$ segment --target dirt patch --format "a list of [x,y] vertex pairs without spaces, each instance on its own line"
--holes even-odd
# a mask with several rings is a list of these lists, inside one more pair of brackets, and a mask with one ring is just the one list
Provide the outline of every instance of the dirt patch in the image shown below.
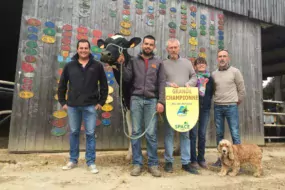
[[[265,147],[263,150],[263,161],[264,175],[259,178],[252,177],[253,169],[250,165],[242,165],[243,171],[237,177],[220,177],[216,174],[219,170],[211,167],[207,170],[200,170],[200,175],[191,175],[181,170],[180,157],[175,157],[174,172],[170,174],[162,172],[162,178],[153,178],[147,171],[146,159],[145,158],[144,171],[140,177],[133,177],[129,175],[131,168],[130,162],[125,160],[126,151],[114,152],[98,152],[97,155],[96,163],[100,172],[96,175],[89,173],[86,168],[84,158],[84,153],[81,153],[78,167],[70,171],[66,172],[61,170],[61,166],[65,164],[68,160],[68,153],[42,154],[9,154],[6,149],[0,149],[0,189],[6,190],[15,189],[28,189],[32,190],[39,189],[51,189],[55,190],[60,189],[105,189],[111,190],[120,189],[166,189],[179,189],[183,190],[190,189],[215,189],[219,190],[226,189],[236,190],[243,189],[285,189],[285,147]],[[217,153],[215,149],[207,149],[206,154],[206,160],[210,163],[214,162],[217,157]],[[164,163],[162,150],[159,153],[161,171]]]

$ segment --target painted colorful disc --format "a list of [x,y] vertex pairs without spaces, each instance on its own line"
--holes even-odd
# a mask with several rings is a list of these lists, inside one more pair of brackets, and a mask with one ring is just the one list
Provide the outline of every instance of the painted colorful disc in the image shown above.
[[186,10],[187,8],[185,4],[182,4],[181,7],[181,9]]
[[180,29],[183,31],[186,31],[187,29],[187,25],[180,25]]
[[22,62],[21,68],[23,72],[33,72],[35,70],[33,66],[31,64],[24,62]]
[[127,4],[123,5],[123,8],[126,9],[130,9],[130,5],[125,5]]
[[108,80],[108,85],[113,85],[114,84],[114,80]]
[[67,117],[67,112],[63,110],[59,110],[54,112],[53,111],[53,116],[59,119]]
[[66,45],[70,45],[71,43],[71,39],[68,37],[63,37],[61,41],[62,43],[62,44]]
[[200,57],[206,58],[206,53],[202,52],[200,52],[199,54],[199,58]]
[[79,40],[83,39],[88,40],[88,36],[84,34],[80,34],[80,32],[77,36],[77,40]]
[[224,25],[224,22],[221,20],[219,20],[218,23],[220,25]]
[[32,78],[35,76],[35,73],[29,72],[30,73],[25,73],[23,74],[25,77]]
[[27,43],[26,41],[26,46],[30,48],[37,48],[38,47],[37,42],[33,41],[28,41]]
[[186,15],[187,14],[187,10],[183,10],[182,8],[181,13],[181,14]]
[[26,56],[25,57],[25,61],[31,63],[32,63],[36,62],[36,58],[33,56],[28,55]]
[[112,122],[108,119],[104,119],[103,118],[102,123],[104,126],[109,126],[111,123]]
[[97,119],[96,122],[96,126],[100,126],[101,125],[101,121]]
[[103,112],[102,114],[102,118],[107,119],[109,119],[111,117],[111,113],[109,112]]
[[116,11],[109,10],[109,15],[112,17],[116,17]]
[[64,67],[66,63],[67,62],[59,62],[59,68],[64,68]]
[[112,111],[113,110],[113,106],[109,104],[104,104],[104,106],[102,108],[103,111],[108,112]]
[[72,36],[72,32],[70,31],[66,31],[62,33],[62,36],[67,37],[71,37]]
[[29,91],[20,91],[19,93],[19,97],[25,99],[29,99],[33,97],[34,95],[34,93]]
[[29,78],[23,78],[22,82],[26,84],[32,84],[33,82],[33,80]]
[[91,39],[93,40],[91,41],[93,45],[97,46],[97,44],[98,40],[100,39],[95,37]]
[[166,14],[166,11],[164,10],[159,10],[159,14],[164,15]]
[[171,28],[177,29],[175,28],[177,27],[176,23],[172,22],[169,22],[168,26]]
[[128,15],[123,15],[123,20],[128,22],[129,20],[130,22],[130,16]]
[[45,26],[49,28],[55,28],[55,24],[53,22],[49,21],[47,21],[46,23],[45,21]]
[[[66,51],[70,51],[71,49],[69,45],[62,45],[61,48],[61,50]],[[66,55],[66,57],[67,57],[67,56]]]
[[212,35],[214,37],[215,36],[215,32],[211,30],[210,30],[209,34],[211,38]]
[[59,68],[58,71],[57,71],[59,76],[61,76],[61,75],[63,71],[63,69]]
[[217,47],[221,50],[225,48],[223,47],[225,46],[221,45]]
[[191,12],[197,12],[197,7],[195,6],[191,6],[190,9]]
[[200,22],[201,25],[206,25],[206,21],[202,20]]
[[218,31],[218,35],[221,36],[225,35],[224,34],[224,32],[222,31]]
[[102,36],[102,31],[98,30],[93,30],[93,32],[92,32],[94,37],[99,38]]
[[65,135],[67,131],[65,130],[67,129],[61,128],[54,127],[53,129],[52,127],[51,134],[58,137],[61,136]]
[[88,29],[85,27],[78,27],[77,30],[77,32],[83,34],[87,34],[88,33]]
[[105,72],[106,76],[108,79],[112,79],[114,76],[113,72]]
[[120,30],[120,33],[125,36],[129,36],[131,33],[131,31],[127,29],[124,29],[124,28]]
[[215,26],[214,25],[210,25],[209,30],[215,30]]
[[25,51],[26,54],[29,55],[37,55],[37,51],[35,49],[31,48],[26,48]]
[[206,30],[206,26],[202,25],[200,26],[200,30]]
[[130,15],[130,11],[128,10],[123,10],[122,13],[124,15]]
[[224,46],[224,41],[218,41],[218,43],[220,46]]
[[154,10],[150,10],[150,9],[147,11],[149,14],[153,14],[154,12]]
[[190,28],[196,29],[197,24],[195,22],[191,22],[190,26],[192,27]]
[[187,21],[187,15],[181,15],[181,19],[186,19]]
[[121,23],[120,21],[120,26],[126,29],[129,29],[130,28],[132,24],[130,22],[122,21]]
[[148,19],[146,23],[148,26],[153,26],[154,24],[154,20],[152,19]]
[[186,25],[187,23],[187,19],[181,19],[181,23],[182,25]]
[[218,14],[218,18],[221,20],[224,19],[224,15],[222,14]]
[[136,9],[136,14],[141,15],[143,14],[141,13],[143,13],[141,9]]
[[114,90],[112,86],[108,86],[108,94],[110,94],[114,92]]
[[220,36],[217,38],[221,41],[224,40],[224,36]]
[[51,44],[55,42],[56,38],[55,40],[55,37],[44,35],[43,34],[42,39],[43,42]]
[[160,4],[159,7],[161,9],[166,9],[166,5],[164,4]]
[[45,35],[51,36],[55,36],[56,32],[53,28],[45,28],[43,31]]
[[216,44],[215,40],[210,40],[210,45],[215,45]]
[[63,30],[67,31],[71,31],[72,30],[72,26],[68,24],[66,24],[63,26]]
[[62,50],[61,53],[61,55],[65,58],[69,56],[69,51]]
[[55,127],[60,127],[58,128],[64,127],[67,123],[67,119],[66,118],[62,118],[60,119],[56,119],[52,121],[51,120],[51,124]]
[[28,25],[35,26],[40,26],[41,24],[42,23],[38,20],[34,18],[31,18],[27,20]]
[[218,29],[222,31],[223,29],[224,31],[224,27],[221,25],[217,27],[219,28]]
[[147,17],[150,19],[154,19],[154,14],[147,14]]
[[170,28],[169,31],[171,33],[176,33],[176,30],[172,28]]
[[134,6],[138,9],[143,9],[143,5],[141,4],[137,4]]
[[39,29],[37,27],[33,26],[29,26],[28,28],[28,32],[31,33],[38,33]]
[[101,53],[102,51],[102,49],[97,46],[92,46],[91,49],[92,52],[95,53]]
[[154,7],[150,5],[148,7],[149,10],[154,10]]
[[196,12],[192,12],[189,14],[193,17],[196,17]]
[[203,13],[200,17],[201,20],[206,20],[206,17]]
[[108,104],[112,103],[113,101],[113,97],[109,95],[108,95],[105,103]]
[[136,3],[141,4],[143,3],[143,0],[136,0]]
[[130,0],[124,0],[124,2],[123,3],[127,5],[130,5]]
[[159,0],[160,3],[165,4],[166,4],[166,0]]
[[28,41],[29,40],[37,41],[38,40],[38,36],[35,34],[29,34],[27,37]]
[[100,60],[101,56],[101,54],[99,53],[94,53],[93,55],[95,60]]
[[189,31],[189,35],[192,37],[197,37],[198,35],[198,33],[196,29],[192,29]]
[[171,38],[175,38],[176,36],[175,32],[174,34],[172,33],[170,33],[169,36]]
[[200,33],[200,35],[205,36],[207,34],[205,30],[201,30]]
[[32,89],[32,85],[28,84],[22,84],[21,87],[22,90],[27,91],[31,91]]
[[196,58],[198,55],[199,54],[195,51],[190,51],[189,53],[189,57],[193,57]]

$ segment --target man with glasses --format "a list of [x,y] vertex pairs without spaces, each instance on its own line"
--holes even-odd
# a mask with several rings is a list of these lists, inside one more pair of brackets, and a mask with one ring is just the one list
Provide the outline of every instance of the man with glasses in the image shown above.
[[[240,144],[239,125],[239,119],[238,106],[244,98],[245,94],[245,89],[244,80],[240,70],[234,67],[229,64],[230,60],[228,50],[220,50],[217,55],[218,65],[218,69],[211,74],[214,80],[215,89],[214,96],[214,119],[216,127],[216,141],[218,146],[220,141],[224,138],[224,121],[226,117],[233,142],[233,144]],[[221,167],[221,160],[218,158],[217,162],[211,165],[217,167]]]

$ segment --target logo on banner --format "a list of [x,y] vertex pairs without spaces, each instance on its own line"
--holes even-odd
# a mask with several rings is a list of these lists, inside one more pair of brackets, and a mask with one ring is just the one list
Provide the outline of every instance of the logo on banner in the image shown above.
[[167,119],[171,127],[175,130],[179,132],[186,132],[190,130],[194,127],[198,120],[199,114],[199,101],[198,88],[196,87],[190,87],[188,88],[184,87],[174,88],[170,87],[166,87],[165,89],[166,97],[166,113]]

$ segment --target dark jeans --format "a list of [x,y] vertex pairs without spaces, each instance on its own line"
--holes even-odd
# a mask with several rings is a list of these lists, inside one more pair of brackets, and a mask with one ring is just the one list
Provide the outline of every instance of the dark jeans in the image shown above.
[[[189,134],[190,138],[191,152],[191,162],[204,162],[205,160],[204,156],[205,154],[206,136],[206,130],[207,128],[210,115],[210,110],[204,110],[199,112],[199,119],[197,123],[194,128],[190,130]],[[197,159],[196,147],[197,135],[197,131],[198,133],[198,157]]]
[[[140,96],[131,96],[131,107],[130,107],[132,122],[132,136],[136,136],[140,135],[143,131],[143,125],[146,129],[149,125],[149,128],[145,135],[147,143],[148,166],[157,166],[158,164],[157,148],[158,144],[157,139],[157,115],[155,115],[151,121],[152,116],[156,112],[157,98],[147,98]],[[138,165],[143,166],[143,158],[141,148],[141,138],[133,140],[131,140],[133,156],[133,165]]]
[[239,125],[239,118],[238,107],[236,104],[228,105],[219,105],[215,104],[214,107],[214,117],[216,128],[216,137],[217,145],[224,137],[224,130],[225,118],[226,118],[228,123],[231,135],[233,142],[233,144],[240,144]]

